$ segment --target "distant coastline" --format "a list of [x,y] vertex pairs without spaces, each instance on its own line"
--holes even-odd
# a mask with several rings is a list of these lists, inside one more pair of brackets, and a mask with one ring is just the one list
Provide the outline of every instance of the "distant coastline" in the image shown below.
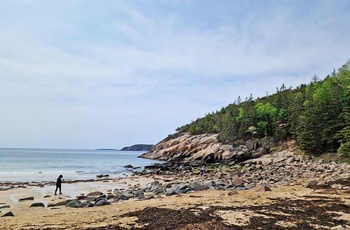
[[153,145],[145,144],[137,144],[135,145],[134,145],[122,148],[120,151],[150,151]]

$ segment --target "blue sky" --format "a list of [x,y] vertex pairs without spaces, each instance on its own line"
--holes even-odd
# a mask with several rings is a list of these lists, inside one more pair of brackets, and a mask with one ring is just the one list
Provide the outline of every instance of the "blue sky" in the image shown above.
[[243,99],[250,94],[255,98],[274,93],[283,84],[293,88],[303,83],[309,83],[315,74],[322,79],[350,59],[350,0],[284,0],[279,1],[249,0],[133,0],[95,1],[89,0],[62,0],[58,1],[34,0],[0,0],[0,147],[83,148],[119,148],[139,143],[154,144],[174,132],[176,128],[232,103],[239,96]]

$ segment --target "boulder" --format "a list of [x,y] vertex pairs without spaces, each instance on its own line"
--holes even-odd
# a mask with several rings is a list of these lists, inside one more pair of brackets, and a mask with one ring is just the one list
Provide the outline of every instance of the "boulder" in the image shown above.
[[177,194],[172,188],[171,190],[167,190],[166,192],[166,196],[176,195]]
[[200,191],[209,189],[209,186],[204,184],[200,184],[200,183],[195,182],[191,184],[190,187],[195,191]]
[[77,200],[72,200],[64,206],[67,206],[65,207],[78,208],[83,207],[81,202],[80,202]]
[[176,186],[175,186],[173,190],[177,193],[179,194],[182,193],[186,193],[191,190],[193,190],[186,184],[180,184]]
[[160,188],[152,191],[154,195],[157,195],[162,194],[166,191],[165,190],[164,188]]
[[161,187],[161,183],[159,181],[155,181],[151,183],[151,187],[150,190],[152,191],[160,188]]
[[106,198],[106,199],[110,199],[114,198],[114,195],[111,193],[107,193]]
[[99,206],[108,205],[112,204],[110,202],[103,198],[102,199],[98,199],[94,204],[94,206]]
[[109,177],[109,174],[100,174],[95,176],[98,178]]
[[10,211],[11,212],[7,212],[0,217],[14,217],[15,215]]
[[94,205],[91,201],[87,200],[85,201],[81,204],[83,208],[91,207],[95,206]]
[[115,197],[114,201],[117,202],[121,200],[128,200],[129,198],[122,194],[120,195]]
[[168,196],[178,194],[186,193],[192,190],[192,189],[189,185],[181,183],[182,184],[179,184],[174,187],[173,188],[166,191],[166,195]]
[[44,206],[46,205],[41,202],[36,202],[38,203],[34,203],[30,205],[30,209],[32,207],[46,207]]
[[130,191],[127,191],[123,192],[118,192],[115,197],[114,200],[116,202],[118,202],[120,200],[128,200],[132,198],[134,198],[134,194]]
[[46,206],[48,207],[63,206],[67,205],[71,200],[62,200],[64,201],[59,201],[55,203],[50,203]]
[[138,199],[143,199],[144,197],[144,192],[141,190],[137,190],[139,191],[136,191],[134,196]]
[[24,198],[20,198],[18,201],[20,202],[25,201],[34,200],[34,197],[22,197]]

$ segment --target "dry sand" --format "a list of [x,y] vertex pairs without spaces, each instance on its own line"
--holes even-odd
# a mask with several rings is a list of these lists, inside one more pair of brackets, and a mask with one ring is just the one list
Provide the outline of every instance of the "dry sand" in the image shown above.
[[[12,189],[5,191],[0,191],[0,207],[8,204],[11,208],[1,208],[0,216],[10,211],[15,215],[11,217],[0,217],[0,229],[269,229],[350,229],[350,194],[348,190],[314,190],[303,187],[302,182],[294,186],[276,186],[270,191],[259,190],[259,186],[245,191],[218,191],[208,190],[180,195],[166,196],[149,200],[140,200],[132,199],[105,206],[85,208],[69,208],[64,206],[48,207],[47,204],[70,198],[71,199],[82,193],[86,194],[93,191],[100,191],[105,193],[116,188],[123,188],[137,184],[147,184],[154,180],[150,177],[137,176],[114,180],[82,182],[62,185],[63,195],[53,195],[54,186],[34,187]],[[28,207],[35,202],[43,202],[46,207]],[[33,196],[34,200],[18,202],[20,198]]]

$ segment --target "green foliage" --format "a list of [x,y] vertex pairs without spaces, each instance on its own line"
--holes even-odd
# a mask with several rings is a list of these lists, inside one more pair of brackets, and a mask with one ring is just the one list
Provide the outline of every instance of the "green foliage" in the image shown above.
[[338,150],[338,151],[341,155],[346,157],[350,157],[350,126],[347,126],[343,128],[339,133],[342,137],[340,141],[341,144],[339,149]]
[[350,69],[349,71],[350,62],[348,62],[338,70],[338,73],[334,72],[322,81],[315,77],[313,81],[307,85],[303,84],[295,89],[287,89],[284,84],[279,88],[275,94],[253,100],[252,94],[243,102],[238,97],[238,101],[223,108],[218,112],[209,114],[177,129],[179,131],[188,132],[192,134],[217,133],[220,142],[234,144],[236,140],[256,135],[260,137],[273,137],[277,140],[288,138],[295,139],[300,148],[311,154],[319,154],[327,152],[338,152],[344,156],[350,157]]
[[257,129],[258,129],[258,133],[261,137],[268,136],[272,136],[275,129],[276,124],[276,120],[278,112],[276,108],[274,107],[273,107],[269,102],[265,104],[261,103],[258,103],[255,105]]

